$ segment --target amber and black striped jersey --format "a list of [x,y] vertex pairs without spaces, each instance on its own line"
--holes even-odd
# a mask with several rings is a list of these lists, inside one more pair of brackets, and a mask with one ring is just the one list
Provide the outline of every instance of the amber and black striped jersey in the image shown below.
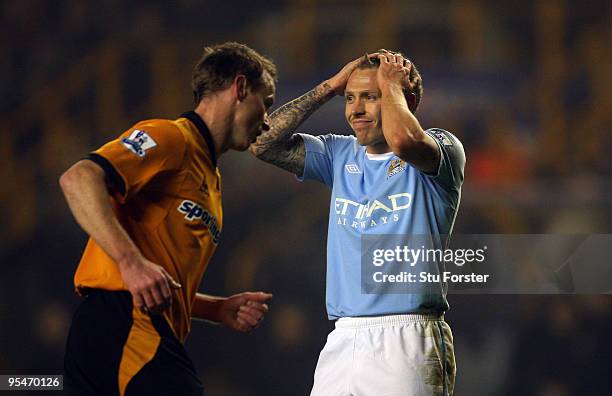
[[[200,117],[193,110],[174,120],[154,119],[140,122],[86,157],[105,169],[115,213],[121,224],[145,257],[166,269],[171,276],[181,284],[182,288],[173,291],[172,309],[165,312],[164,316],[178,339],[184,341],[190,329],[191,309],[198,288],[209,261],[219,242],[222,223],[221,178],[217,166],[212,138],[208,129]],[[75,286],[78,292],[84,292],[90,288],[109,290],[127,290],[123,282],[117,265],[94,240],[90,237],[74,277]]]

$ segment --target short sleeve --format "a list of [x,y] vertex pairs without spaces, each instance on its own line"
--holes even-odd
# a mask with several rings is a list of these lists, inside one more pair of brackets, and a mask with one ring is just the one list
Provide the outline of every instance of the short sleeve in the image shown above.
[[124,202],[139,191],[152,179],[160,173],[180,169],[186,151],[186,141],[181,131],[168,121],[157,121],[151,122],[142,122],[129,129],[116,139],[109,142],[90,154],[85,158],[95,162],[104,169],[110,186],[119,197],[120,201]]
[[458,191],[463,183],[466,158],[462,143],[452,134],[445,130],[437,128],[432,128],[425,131],[428,134],[435,140],[440,149],[441,155],[441,160],[437,172],[428,176],[434,180],[447,192]]
[[331,187],[333,183],[333,148],[331,147],[333,135],[329,135],[316,136],[299,133],[297,135],[301,137],[304,141],[306,154],[304,172],[302,176],[298,176],[298,180],[315,180],[323,183]]

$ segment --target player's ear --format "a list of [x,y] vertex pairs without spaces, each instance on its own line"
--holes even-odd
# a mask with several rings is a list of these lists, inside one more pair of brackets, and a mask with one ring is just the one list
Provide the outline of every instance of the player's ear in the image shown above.
[[247,95],[247,80],[245,76],[243,75],[237,75],[234,80],[234,85],[236,92],[236,96],[239,101],[243,101],[246,97]]

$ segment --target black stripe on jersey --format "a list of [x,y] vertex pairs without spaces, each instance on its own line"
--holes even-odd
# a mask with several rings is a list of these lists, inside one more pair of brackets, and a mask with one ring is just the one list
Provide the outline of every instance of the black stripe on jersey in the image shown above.
[[182,114],[181,117],[187,118],[189,120],[196,126],[201,134],[204,138],[208,146],[212,162],[215,167],[217,166],[217,161],[214,142],[211,135],[210,131],[200,116],[194,111],[190,111]]
[[121,196],[125,196],[126,190],[125,183],[122,178],[111,163],[107,159],[100,155],[96,153],[91,153],[86,156],[82,159],[90,160],[102,167],[105,172],[106,178],[111,187],[115,189]]

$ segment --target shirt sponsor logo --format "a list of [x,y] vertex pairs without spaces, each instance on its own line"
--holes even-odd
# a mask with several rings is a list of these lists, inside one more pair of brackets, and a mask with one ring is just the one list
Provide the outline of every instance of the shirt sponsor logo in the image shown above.
[[157,143],[148,135],[146,131],[137,129],[132,132],[128,138],[122,138],[121,143],[128,149],[140,157],[144,157],[147,150],[157,146]]
[[357,174],[362,173],[356,164],[346,164],[345,167],[348,173]]
[[409,193],[398,193],[363,203],[356,202],[345,198],[337,197],[335,199],[334,208],[337,215],[337,224],[358,229],[372,228],[382,224],[399,221],[401,212],[410,208],[412,204],[412,195]]
[[402,171],[406,170],[407,166],[406,162],[400,159],[393,159],[390,164],[387,173],[387,179],[402,172]]
[[183,200],[177,209],[180,213],[185,214],[184,218],[189,221],[201,221],[208,230],[215,245],[219,244],[221,232],[215,217],[206,210],[201,205],[189,200]]

